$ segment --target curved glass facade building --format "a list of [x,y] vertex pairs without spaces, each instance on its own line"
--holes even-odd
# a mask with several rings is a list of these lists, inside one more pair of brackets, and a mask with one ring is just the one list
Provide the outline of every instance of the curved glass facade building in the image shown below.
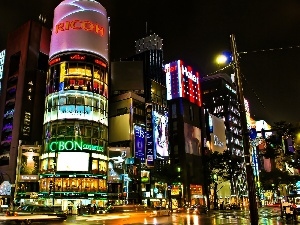
[[65,210],[69,204],[73,205],[73,213],[79,205],[95,204],[99,206],[104,206],[107,200],[107,177],[108,109],[108,21],[105,8],[96,1],[80,0],[65,0],[56,7],[54,15],[50,49],[49,68],[46,84],[46,92],[43,137],[43,152],[40,158],[41,167],[40,184],[40,194],[49,200],[47,204],[62,205]]

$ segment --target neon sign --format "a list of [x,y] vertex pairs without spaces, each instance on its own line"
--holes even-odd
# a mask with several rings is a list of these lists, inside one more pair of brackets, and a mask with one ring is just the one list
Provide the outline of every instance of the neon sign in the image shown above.
[[58,62],[60,62],[61,59],[59,58],[55,58],[49,62],[49,64],[50,66]]
[[193,71],[192,67],[187,65],[181,60],[176,61],[172,62],[165,65],[166,78],[167,94],[167,100],[179,98],[184,98],[188,99],[192,103],[201,106],[201,102],[200,79],[200,73]]
[[95,63],[100,65],[106,68],[106,64],[103,62],[97,59],[95,59]]
[[[0,52],[0,81],[2,79],[3,75],[4,67],[5,53],[7,51],[4,50]],[[1,89],[1,85],[0,87]]]
[[50,143],[49,147],[50,151],[54,152],[57,151],[64,151],[87,150],[99,151],[103,152],[104,151],[103,146],[94,145],[90,144],[85,144],[81,141],[69,140],[71,141],[55,141]]
[[188,77],[188,78],[192,80],[198,84],[199,84],[199,78],[195,75],[191,72],[193,71],[188,71],[188,68],[182,65],[182,74],[183,74]]
[[74,60],[85,60],[86,57],[78,54],[75,55],[69,57],[71,58],[69,59]]
[[96,23],[86,20],[74,20],[72,21],[68,21],[60,23],[56,25],[55,32],[56,34],[61,31],[72,30],[82,30],[94,32],[99,35],[102,36],[104,36],[104,27],[103,27]]

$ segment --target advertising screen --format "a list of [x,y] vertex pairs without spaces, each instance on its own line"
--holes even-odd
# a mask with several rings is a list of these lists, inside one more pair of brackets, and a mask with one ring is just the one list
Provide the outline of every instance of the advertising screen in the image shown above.
[[150,171],[144,170],[142,170],[141,173],[141,183],[150,183]]
[[153,111],[153,130],[154,146],[154,150],[155,158],[158,159],[165,159],[169,156],[168,147],[169,142],[168,141],[168,112],[160,113]]
[[81,152],[58,152],[57,163],[57,171],[89,171],[89,153]]
[[167,92],[167,100],[170,100],[176,98],[182,97],[199,106],[202,105],[200,93],[200,73],[193,71],[192,67],[188,66],[181,60],[178,60],[165,65],[166,78]]
[[123,174],[124,174],[125,164],[125,160],[130,157],[130,148],[126,147],[109,147],[108,156],[109,156],[108,163],[108,179],[111,180],[118,179],[122,173]]
[[135,138],[134,142],[135,158],[139,158],[141,162],[141,163],[145,163],[145,144],[146,132],[145,127],[138,125],[134,125],[134,134],[135,134],[134,138]]
[[38,175],[39,171],[39,151],[36,149],[32,149],[28,150],[26,149],[22,149],[22,155],[21,162],[20,175]]
[[211,147],[212,151],[217,151],[222,153],[223,151],[227,149],[226,141],[225,128],[224,120],[215,116],[210,114],[209,117],[209,122],[211,141]]
[[185,146],[185,152],[188,154],[199,155],[197,156],[201,155],[201,130],[198,128],[189,124],[185,123],[184,124],[184,128]]
[[100,3],[93,1],[65,0],[56,7],[54,13],[52,35],[51,34],[50,58],[56,54],[68,51],[82,51],[94,53],[102,57],[108,61],[108,20],[106,10]]

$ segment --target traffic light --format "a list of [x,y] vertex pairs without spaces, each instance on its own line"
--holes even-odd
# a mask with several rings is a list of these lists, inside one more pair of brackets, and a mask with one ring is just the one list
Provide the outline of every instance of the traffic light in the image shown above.
[[50,195],[53,188],[53,184],[54,184],[52,180],[50,180],[49,185],[49,193]]

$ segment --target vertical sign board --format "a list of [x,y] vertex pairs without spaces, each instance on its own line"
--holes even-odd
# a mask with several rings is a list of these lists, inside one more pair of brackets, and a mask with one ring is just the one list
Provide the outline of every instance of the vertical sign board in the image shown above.
[[139,158],[141,162],[141,163],[145,163],[145,144],[146,132],[144,127],[139,125],[134,125],[134,130],[135,138],[134,142],[135,158]]
[[4,70],[5,54],[5,50],[4,50],[0,52],[0,94],[1,94],[2,78],[3,78]]
[[146,103],[146,162],[147,166],[154,166],[154,151],[153,134],[153,127],[152,116],[153,118],[152,111],[152,104]]

